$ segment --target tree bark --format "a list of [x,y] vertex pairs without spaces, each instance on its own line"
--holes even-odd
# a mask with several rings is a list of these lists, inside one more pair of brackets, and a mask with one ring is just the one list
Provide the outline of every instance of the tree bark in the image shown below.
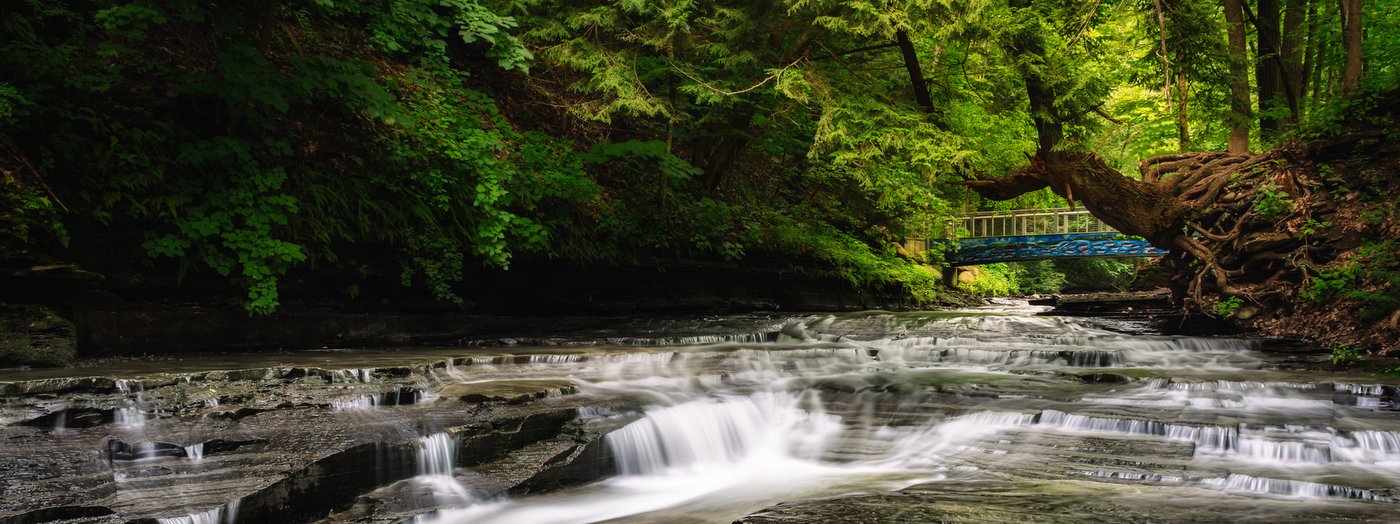
[[1343,38],[1345,53],[1345,59],[1341,82],[1343,94],[1347,96],[1355,94],[1358,89],[1363,67],[1362,46],[1362,0],[1339,0],[1340,4],[1343,29]]
[[[1055,97],[1053,86],[1035,66],[1043,64],[1045,57],[1045,46],[1043,36],[1037,32],[1028,30],[1016,34],[1012,39],[1010,51],[1032,66],[1022,73],[1028,97],[1030,113],[1037,133],[1039,151],[1046,152],[1052,151],[1061,142],[1064,134],[1062,120],[1054,103]],[[1029,7],[1030,2],[1026,0],[1013,0],[1010,4],[1014,7]]]
[[[1189,124],[1187,80],[1187,75],[1184,68],[1179,67],[1177,71],[1177,125],[1179,148],[1180,151],[1187,151],[1191,149],[1191,140]],[[1178,63],[1182,62],[1181,52],[1178,50]]]
[[[1326,87],[1326,82],[1324,79],[1324,70],[1326,70],[1327,56],[1330,49],[1328,39],[1319,37],[1315,46],[1315,61],[1312,72],[1313,76],[1311,83],[1311,87],[1312,91],[1309,105],[1310,111],[1315,111],[1319,106]],[[1320,5],[1322,0],[1313,0]],[[1321,9],[1326,9],[1325,5]],[[1321,16],[1320,11],[1317,15]]]
[[[1045,40],[1039,32],[1027,30],[1013,36],[1009,51],[1022,62],[1032,65],[1022,71],[1031,114],[1037,132],[1039,149],[1028,165],[1005,178],[993,180],[970,180],[961,182],[987,198],[1002,200],[1047,187],[1071,203],[1082,201],[1093,214],[1109,225],[1127,234],[1141,236],[1159,245],[1170,245],[1180,233],[1184,209],[1163,184],[1127,178],[1092,153],[1055,150],[1064,137],[1062,119],[1056,106],[1053,86],[1045,77],[1042,69],[1033,66],[1044,61],[1046,56]],[[1010,0],[1013,8],[1029,7],[1029,0]]]
[[1298,101],[1302,95],[1303,50],[1304,23],[1306,16],[1307,0],[1286,0],[1283,19],[1283,30],[1279,57],[1282,64],[1282,78],[1287,79],[1282,87],[1287,90],[1286,99],[1289,105],[1290,117],[1281,123],[1286,127],[1293,127],[1301,116]]
[[1235,154],[1243,154],[1249,152],[1249,137],[1252,118],[1250,104],[1247,43],[1242,4],[1243,0],[1225,0],[1225,10],[1230,58],[1229,62],[1231,101],[1230,135],[1228,145],[1228,151]]
[[1299,109],[1303,116],[1310,114],[1313,108],[1309,103],[1309,90],[1312,85],[1314,74],[1314,70],[1318,64],[1317,20],[1318,14],[1317,10],[1318,0],[1306,0],[1308,4],[1302,68],[1298,82],[1299,86],[1298,93]]
[[745,104],[735,109],[727,118],[720,121],[724,123],[713,127],[712,131],[720,137],[697,141],[692,150],[692,163],[705,172],[704,184],[706,191],[712,193],[720,187],[733,164],[752,141],[749,131],[756,109],[752,104]]
[[1256,21],[1258,55],[1256,61],[1255,70],[1259,118],[1261,136],[1266,139],[1271,139],[1279,130],[1279,122],[1272,113],[1277,106],[1281,72],[1276,59],[1278,55],[1278,45],[1280,38],[1280,6],[1278,0],[1258,0]]
[[896,32],[896,42],[899,48],[912,85],[914,97],[917,102],[927,113],[931,114],[935,112],[935,107],[932,101],[928,85],[923,75],[921,65],[914,47],[906,31],[901,29]]

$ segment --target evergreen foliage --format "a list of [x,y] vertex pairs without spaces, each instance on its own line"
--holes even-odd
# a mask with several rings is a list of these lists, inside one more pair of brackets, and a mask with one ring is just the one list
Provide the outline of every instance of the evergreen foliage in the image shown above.
[[[904,236],[929,236],[948,216],[984,208],[1059,207],[1068,203],[1045,190],[1005,202],[985,203],[949,180],[1011,172],[1037,147],[1034,120],[1064,128],[1059,148],[1097,149],[1119,169],[1179,147],[1185,125],[1194,149],[1223,148],[1229,125],[1229,55],[1221,6],[1201,0],[1163,0],[1161,22],[1156,2],[1090,3],[1055,0],[901,0],[876,4],[857,0],[664,1],[456,0],[312,0],[215,3],[156,0],[72,1],[15,0],[0,8],[0,245],[8,256],[77,259],[102,271],[130,271],[133,258],[157,274],[216,276],[237,286],[249,311],[273,311],[287,282],[321,270],[354,275],[391,274],[441,300],[461,303],[457,284],[477,266],[505,268],[522,258],[621,265],[687,260],[788,265],[831,272],[859,285],[901,286],[921,301],[936,298],[935,277],[891,247]],[[1360,100],[1400,82],[1400,3],[1386,0],[1367,4],[1364,89],[1346,105],[1339,84],[1345,58],[1336,6],[1321,5],[1301,49],[1314,59],[1298,132],[1315,133],[1356,112]],[[1136,265],[1098,261],[1076,271],[1056,262],[991,268],[987,293],[1052,291],[1095,273],[1102,281],[1129,282]],[[1029,108],[1027,86],[1051,92],[1054,108]],[[926,79],[932,107],[915,101],[911,67]],[[1325,283],[1342,277],[1318,275],[1316,297],[1334,296]],[[915,62],[895,46],[903,34],[911,43]],[[111,244],[122,256],[92,256]],[[1182,77],[1170,98],[1161,88]]]

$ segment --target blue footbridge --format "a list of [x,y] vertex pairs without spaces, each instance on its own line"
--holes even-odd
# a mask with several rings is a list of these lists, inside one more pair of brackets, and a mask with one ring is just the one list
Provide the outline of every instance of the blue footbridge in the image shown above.
[[1169,252],[1154,246],[1142,239],[1124,236],[1085,210],[1037,209],[979,213],[950,219],[939,238],[907,240],[906,247],[916,250],[935,242],[951,245],[945,260],[953,267],[993,263],[1068,258],[1146,257],[1164,256]]

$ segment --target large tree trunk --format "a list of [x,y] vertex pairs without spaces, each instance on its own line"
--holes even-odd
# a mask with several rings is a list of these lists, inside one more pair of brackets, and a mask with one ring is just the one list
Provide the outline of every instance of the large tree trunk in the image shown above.
[[[1315,61],[1312,72],[1311,87],[1312,91],[1309,104],[1309,110],[1314,111],[1319,107],[1325,86],[1324,79],[1324,71],[1326,67],[1329,45],[1328,39],[1319,37],[1314,47]],[[1316,13],[1319,17],[1323,15],[1320,10]],[[1317,3],[1321,3],[1322,0],[1313,0]],[[1325,5],[1320,9],[1326,9]]]
[[[1191,149],[1191,139],[1189,123],[1187,77],[1185,69],[1178,67],[1177,74],[1177,126],[1179,147],[1179,151],[1187,151]],[[1178,63],[1182,63],[1180,54],[1178,52]]]
[[1249,136],[1252,119],[1250,104],[1248,65],[1248,53],[1242,4],[1243,0],[1225,0],[1225,17],[1228,25],[1227,30],[1230,55],[1229,70],[1231,78],[1230,86],[1231,98],[1230,135],[1228,145],[1228,152],[1236,154],[1243,154],[1249,152]]
[[1343,38],[1345,53],[1345,61],[1341,81],[1343,93],[1348,96],[1354,94],[1358,89],[1363,66],[1362,47],[1362,0],[1339,0],[1340,4],[1343,29]]
[[1256,59],[1255,69],[1259,117],[1261,136],[1266,139],[1272,139],[1279,128],[1279,122],[1272,113],[1276,106],[1279,90],[1281,72],[1277,61],[1280,36],[1280,8],[1278,0],[1259,0],[1254,24],[1257,30],[1257,41],[1258,55]]
[[1302,82],[1304,54],[1304,23],[1306,16],[1307,0],[1286,0],[1283,21],[1282,43],[1280,48],[1281,76],[1290,112],[1290,118],[1281,123],[1288,127],[1295,126],[1300,117],[1299,101],[1302,95]]
[[751,138],[749,131],[755,112],[755,107],[751,104],[744,104],[718,123],[707,126],[717,136],[698,140],[693,144],[691,163],[705,171],[704,187],[707,192],[713,193],[720,187],[733,164],[750,144]]
[[1312,85],[1314,74],[1314,70],[1318,64],[1317,20],[1318,14],[1317,8],[1319,0],[1307,0],[1308,4],[1307,21],[1302,69],[1299,79],[1298,102],[1300,111],[1304,116],[1311,113],[1313,108],[1309,103],[1309,90]]

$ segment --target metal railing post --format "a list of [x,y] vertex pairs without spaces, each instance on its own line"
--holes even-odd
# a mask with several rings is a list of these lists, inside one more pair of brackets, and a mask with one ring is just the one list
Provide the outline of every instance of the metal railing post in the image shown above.
[[966,238],[981,238],[1005,236],[1057,235],[1081,233],[1110,233],[1116,231],[1087,211],[1058,208],[1046,210],[1015,210],[1008,212],[984,212],[949,219],[945,236],[949,238],[955,238],[961,233],[966,233]]

